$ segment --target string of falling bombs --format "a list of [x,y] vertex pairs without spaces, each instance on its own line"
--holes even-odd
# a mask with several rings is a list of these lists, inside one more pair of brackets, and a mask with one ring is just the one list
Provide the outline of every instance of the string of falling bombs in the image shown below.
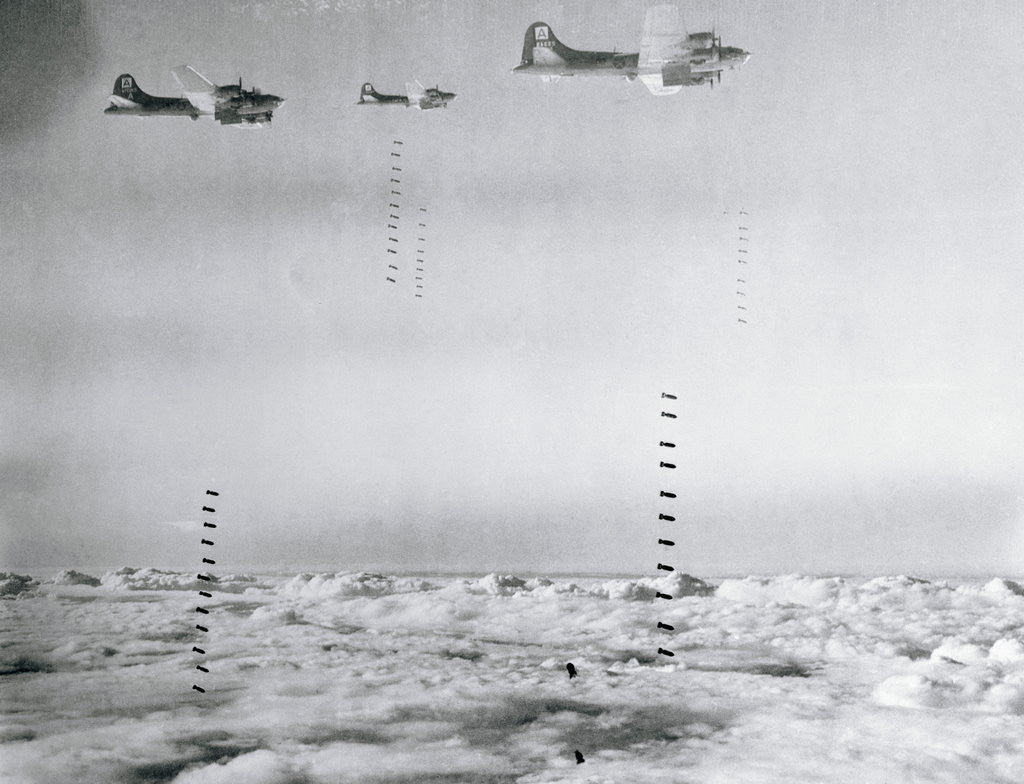
[[[659,512],[658,518],[659,524],[663,521],[676,522],[674,516]],[[670,470],[675,470],[676,464],[659,459],[659,467]],[[658,571],[674,572],[674,567],[658,561],[657,566]],[[674,547],[675,543],[672,539],[658,538],[658,544],[667,547]],[[674,631],[674,627],[659,620],[656,627],[660,630]],[[660,489],[660,498],[675,499],[676,493]],[[666,441],[659,441],[659,448],[674,449],[676,444]],[[657,654],[673,657],[675,653],[659,646]],[[660,415],[664,418],[676,419],[676,414],[662,410]],[[656,598],[671,600],[673,596],[657,591]],[[661,399],[677,400],[676,396],[662,391]]]
[[[747,324],[746,316],[747,312],[746,300],[747,272],[748,261],[746,257],[749,255],[746,245],[749,241],[749,227],[738,224],[738,239],[740,246],[738,250],[738,263],[740,271],[737,278],[737,297],[742,299],[737,304],[738,314],[737,319],[738,323]],[[749,216],[746,211],[740,209],[739,216]],[[749,222],[748,218],[740,217],[741,222]]]
[[[415,293],[415,298],[422,298],[423,282],[423,266],[425,259],[425,249],[424,244],[426,240],[424,236],[417,236],[416,260]],[[426,207],[420,207],[419,210],[421,219],[418,223],[418,234],[425,234],[426,225],[425,220]]]
[[[202,560],[204,572],[207,565],[215,565],[216,560],[206,557],[206,552],[213,552],[204,550]],[[196,576],[200,581],[211,582],[215,579],[212,575],[200,573]],[[195,609],[196,613],[204,616],[209,615],[210,611],[198,604]],[[202,547],[213,547],[215,542],[204,537],[200,539]],[[205,625],[197,623],[195,628],[205,635],[210,629]],[[206,650],[197,646],[193,646],[192,651],[202,656],[206,656]],[[207,599],[213,597],[210,592],[203,590],[198,590],[199,596]],[[204,521],[203,528],[214,529],[218,528],[215,523]],[[201,510],[205,513],[214,514],[216,509],[204,505]],[[204,674],[210,671],[202,664],[197,664],[196,669]],[[206,690],[197,684],[193,684],[192,689],[204,694]],[[215,497],[219,496],[218,492],[207,489],[206,494]],[[209,623],[204,617],[204,623]]]
[[[391,167],[389,182],[389,199],[388,207],[389,211],[387,225],[388,233],[387,237],[386,256],[388,263],[386,278],[388,282],[395,283],[398,272],[397,260],[398,252],[397,248],[398,240],[397,236],[392,236],[392,232],[397,235],[399,224],[399,217],[401,192],[399,188],[401,184],[400,175],[403,169],[398,165],[401,161],[401,153],[393,148],[390,153]],[[403,142],[399,140],[393,140],[393,147],[402,146]]]

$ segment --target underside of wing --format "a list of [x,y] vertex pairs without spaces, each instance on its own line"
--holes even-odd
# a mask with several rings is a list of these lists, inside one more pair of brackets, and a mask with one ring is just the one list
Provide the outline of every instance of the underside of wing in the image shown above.
[[666,84],[663,80],[662,73],[639,74],[639,78],[653,95],[661,96],[674,94],[679,92],[682,88],[682,84]]

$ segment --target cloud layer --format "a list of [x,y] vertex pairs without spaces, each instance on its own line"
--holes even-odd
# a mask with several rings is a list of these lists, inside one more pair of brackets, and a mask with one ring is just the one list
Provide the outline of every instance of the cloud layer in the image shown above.
[[[1024,775],[1024,588],[1008,578],[954,585],[902,576],[859,579],[794,575],[723,580],[718,586],[678,573],[655,579],[555,579],[494,574],[477,577],[398,576],[360,572],[233,576],[214,583],[205,615],[196,615],[195,575],[126,567],[97,578],[69,570],[47,580],[4,573],[7,644],[0,653],[6,695],[0,729],[5,767],[2,782],[265,782],[272,784],[335,782],[407,782],[732,781],[1013,781]],[[573,752],[579,748],[587,762],[577,767]],[[570,660],[580,677],[567,678]]]

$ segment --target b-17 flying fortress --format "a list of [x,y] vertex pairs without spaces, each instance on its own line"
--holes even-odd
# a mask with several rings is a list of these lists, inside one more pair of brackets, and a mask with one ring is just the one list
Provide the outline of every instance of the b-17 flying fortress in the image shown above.
[[441,107],[446,109],[448,102],[457,98],[455,93],[441,91],[438,87],[430,88],[424,88],[420,82],[416,81],[411,83],[406,83],[406,95],[392,95],[378,93],[370,82],[363,83],[357,104],[370,106],[374,105],[411,106],[418,109],[425,110]]
[[[639,52],[574,50],[560,42],[548,24],[541,22],[531,24],[525,34],[520,64],[512,69],[513,73],[539,76],[544,82],[577,75],[621,76],[630,81],[639,79],[654,96],[678,93],[683,87],[720,82],[722,71],[734,69],[748,60],[751,53],[737,47],[724,47],[714,31],[688,34],[683,30],[676,5],[660,5],[648,9]],[[117,77],[106,113],[140,116],[186,116],[196,119],[201,115],[212,115],[220,124],[241,126],[269,124],[275,111],[285,99],[254,89],[244,90],[241,84],[215,85],[190,66],[179,66],[171,71],[183,91],[183,97],[155,97],[143,92],[129,73]],[[457,93],[442,91],[439,87],[425,88],[417,81],[406,83],[406,95],[378,93],[368,81],[362,85],[358,105],[406,106],[424,110],[447,106]]]
[[521,64],[513,69],[513,73],[537,75],[548,82],[567,76],[588,75],[620,76],[632,81],[639,78],[655,96],[673,94],[685,87],[720,81],[722,71],[732,69],[746,62],[751,54],[737,47],[723,47],[713,32],[687,34],[682,28],[676,7],[669,5],[653,7],[647,12],[643,37],[639,53],[575,50],[563,44],[545,22],[534,22],[525,33]]
[[259,89],[243,90],[242,83],[219,86],[215,85],[190,66],[181,66],[171,70],[182,89],[184,97],[173,98],[152,96],[142,91],[131,75],[126,73],[117,78],[105,113],[139,116],[187,116],[195,120],[201,115],[212,115],[219,123],[227,125],[263,125],[271,122],[273,111],[285,101],[276,95],[262,93]]

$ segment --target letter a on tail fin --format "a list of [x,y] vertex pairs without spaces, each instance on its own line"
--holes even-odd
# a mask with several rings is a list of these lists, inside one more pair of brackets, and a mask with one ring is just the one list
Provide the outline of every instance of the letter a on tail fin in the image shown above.
[[112,92],[112,96],[127,101],[141,103],[149,96],[139,88],[132,75],[126,73],[117,77]]
[[558,65],[563,64],[570,59],[574,51],[563,45],[557,38],[547,23],[543,22],[534,22],[525,32],[520,69],[535,65]]

